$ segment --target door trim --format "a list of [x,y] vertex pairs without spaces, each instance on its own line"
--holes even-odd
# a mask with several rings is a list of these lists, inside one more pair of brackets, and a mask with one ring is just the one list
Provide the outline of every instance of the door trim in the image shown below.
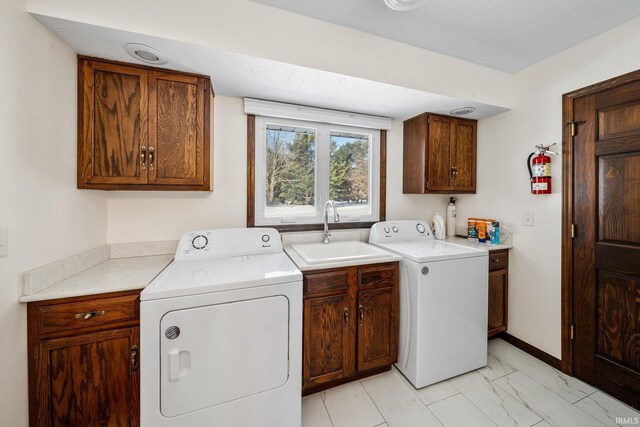
[[561,366],[564,373],[572,376],[573,368],[573,353],[571,333],[571,326],[573,322],[573,281],[572,272],[573,260],[572,227],[574,214],[573,207],[573,139],[571,133],[571,127],[567,125],[573,118],[573,103],[575,99],[593,94],[632,82],[640,81],[640,69],[632,72],[563,94],[562,103],[563,107],[562,120],[563,125],[562,152],[563,189],[562,194],[562,226],[561,297]]

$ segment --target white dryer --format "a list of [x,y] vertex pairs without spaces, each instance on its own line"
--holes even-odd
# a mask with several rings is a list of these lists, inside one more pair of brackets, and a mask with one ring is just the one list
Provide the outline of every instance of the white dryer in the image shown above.
[[148,427],[272,426],[276,427],[299,426],[301,421],[302,274],[283,251],[278,231],[274,229],[250,228],[199,231],[185,234],[181,239],[174,260],[141,294],[140,316],[141,322],[141,426]]
[[403,256],[400,265],[400,329],[397,367],[417,389],[484,366],[487,362],[488,272],[488,251],[435,240],[430,227],[422,220],[403,220],[377,223],[371,229],[369,243]]

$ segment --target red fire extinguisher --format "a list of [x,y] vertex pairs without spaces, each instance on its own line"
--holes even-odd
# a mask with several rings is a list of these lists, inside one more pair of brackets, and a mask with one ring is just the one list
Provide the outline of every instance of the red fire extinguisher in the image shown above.
[[551,194],[552,190],[552,180],[550,171],[551,157],[545,154],[552,154],[557,155],[557,153],[549,150],[550,146],[556,145],[555,143],[547,146],[541,144],[536,146],[536,150],[530,154],[527,160],[527,166],[529,171],[531,186],[531,190],[532,194]]

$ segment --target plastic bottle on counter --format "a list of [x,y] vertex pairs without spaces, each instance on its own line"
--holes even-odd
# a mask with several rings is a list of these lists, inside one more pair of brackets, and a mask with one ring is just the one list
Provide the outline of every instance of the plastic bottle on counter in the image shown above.
[[487,234],[486,233],[487,230],[486,225],[486,221],[483,219],[478,218],[476,221],[476,225],[478,242],[483,243],[485,243]]
[[493,233],[491,236],[491,243],[494,244],[500,244],[500,225],[498,221],[494,221],[493,223],[492,221]]
[[455,197],[450,197],[450,201],[447,207],[446,230],[446,236],[456,236],[456,207],[455,203],[456,199]]
[[477,240],[477,233],[476,224],[477,222],[476,218],[468,218],[468,222],[467,235],[469,240],[473,240],[473,241]]
[[445,226],[444,219],[440,213],[439,212],[434,215],[433,220],[433,230],[435,239],[437,239],[441,240],[445,239]]

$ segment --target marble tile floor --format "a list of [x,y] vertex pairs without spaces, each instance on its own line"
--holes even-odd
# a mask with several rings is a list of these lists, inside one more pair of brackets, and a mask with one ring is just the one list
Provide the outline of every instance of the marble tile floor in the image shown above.
[[302,427],[382,427],[443,426],[447,427],[520,426],[545,426],[576,427],[625,425],[621,419],[616,425],[616,418],[626,418],[626,422],[640,419],[639,412],[587,384],[568,376],[502,340],[490,340],[487,367],[417,390],[395,368],[388,372],[334,388],[302,398]]

